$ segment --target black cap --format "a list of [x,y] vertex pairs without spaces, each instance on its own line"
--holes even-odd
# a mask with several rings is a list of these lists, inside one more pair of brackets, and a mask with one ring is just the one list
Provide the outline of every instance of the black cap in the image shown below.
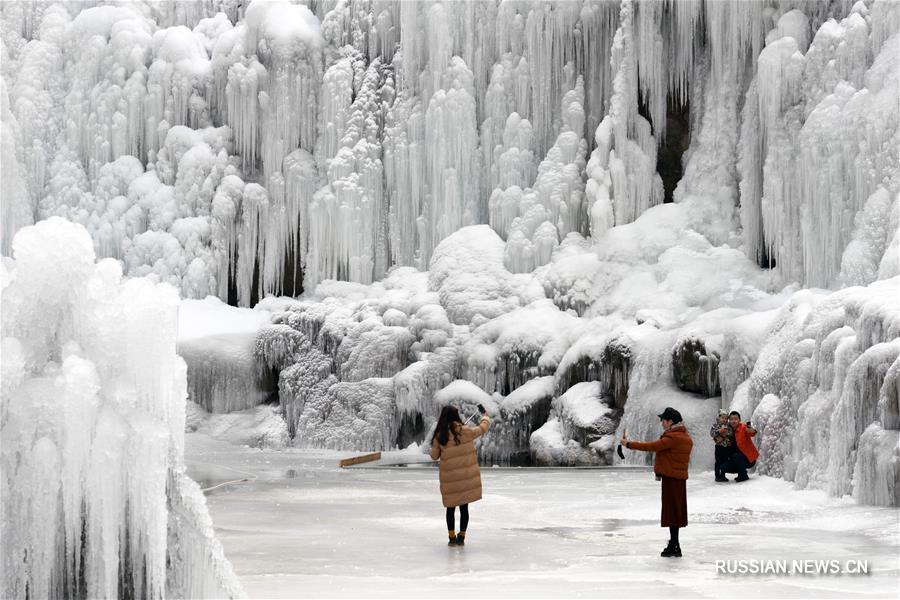
[[661,419],[665,419],[670,420],[674,423],[682,422],[682,417],[679,411],[671,407],[666,407],[662,413],[657,416]]

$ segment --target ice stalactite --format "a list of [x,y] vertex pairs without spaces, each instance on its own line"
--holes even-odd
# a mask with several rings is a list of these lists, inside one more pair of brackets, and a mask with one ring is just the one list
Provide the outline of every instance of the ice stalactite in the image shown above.
[[[580,136],[584,126],[584,94],[583,79],[579,77],[573,88],[563,96],[561,104],[561,131],[555,143],[539,166],[533,188],[524,190],[515,216],[506,231],[507,242],[505,256],[506,267],[512,272],[530,272],[535,268],[549,263],[553,252],[560,241],[570,233],[586,233],[583,202],[584,194],[582,174],[586,160],[587,142]],[[509,204],[501,192],[495,199],[494,207],[499,204],[500,222],[504,222],[504,203]],[[515,199],[515,194],[506,196]]]
[[[854,498],[860,503],[893,506],[900,506],[900,471],[898,471],[898,454],[900,447],[900,415],[900,359],[896,359],[886,370],[879,394],[877,409],[877,419],[865,429],[859,439],[853,474],[852,486]],[[883,369],[883,362],[878,368]]]
[[634,35],[634,3],[629,0],[622,0],[619,24],[612,45],[613,92],[609,102],[609,110],[597,128],[595,135],[596,146],[586,172],[592,181],[587,188],[592,235],[601,236],[606,227],[633,222],[644,210],[663,201],[662,180],[656,172],[656,142],[652,134],[650,123],[637,113],[638,93],[638,66]]
[[307,249],[301,247],[301,253],[305,253],[304,288],[313,289],[322,279],[339,279],[367,283],[383,277],[388,261],[387,219],[381,139],[384,122],[383,108],[393,102],[393,73],[376,59],[364,71],[360,57],[351,52],[326,71],[323,100],[331,107],[322,111],[317,162],[324,171],[327,185],[317,191],[308,204]]
[[868,348],[851,364],[846,373],[846,380],[840,398],[835,406],[831,417],[828,474],[829,486],[828,491],[837,497],[852,491],[851,477],[861,436],[866,428],[876,419],[880,391],[889,367],[900,355],[900,339],[896,339],[891,342],[876,344]]
[[[212,531],[202,495],[183,475],[185,364],[175,353],[177,294],[173,288],[137,277],[123,282],[120,264],[107,258],[96,263],[90,236],[79,226],[55,217],[22,229],[13,240],[14,261],[3,261],[3,296],[4,385],[2,402],[4,566],[2,584],[4,596],[113,596],[121,594],[152,598],[163,598],[189,573],[195,591],[214,596],[236,596],[242,593]],[[188,501],[192,507],[179,518],[174,518],[171,507]]]
[[887,506],[900,506],[900,475],[897,465],[900,460],[900,431],[884,429],[877,421],[868,426],[859,440],[859,447],[856,453],[856,461],[852,486],[854,490],[854,497],[859,503]]
[[900,197],[895,194],[893,199],[884,187],[879,187],[867,200],[864,208],[856,214],[853,238],[844,250],[841,260],[840,281],[846,285],[866,285],[878,279],[888,278],[888,273],[881,274],[881,264],[887,261],[897,262],[897,247],[891,247],[891,242],[900,227]]
[[426,194],[425,117],[421,102],[416,99],[404,99],[398,98],[385,115],[385,131],[383,145],[383,157],[385,176],[385,197],[389,205],[388,220],[390,257],[392,264],[407,265],[417,264],[417,254],[422,242],[419,221]]
[[[23,174],[33,203],[39,202],[48,177],[48,167],[58,143],[57,135],[64,123],[58,107],[58,94],[63,85],[63,62],[62,39],[71,18],[67,12],[59,7],[51,7],[40,19],[39,39],[32,40],[25,45],[18,57],[16,68],[6,76],[5,85],[11,87],[9,110],[14,110],[20,131],[21,158],[25,167]],[[9,61],[8,57],[4,56],[4,62]]]
[[260,112],[258,103],[261,81],[265,81],[267,74],[266,69],[253,57],[246,64],[239,62],[227,68],[227,82],[225,86],[225,120],[231,127],[234,133],[236,154],[240,154],[243,168],[250,171],[256,168],[260,150]]
[[728,71],[739,72],[747,60],[755,61],[763,46],[766,29],[766,2],[762,0],[748,0],[744,2],[721,2],[717,0],[704,0],[704,17],[712,69],[712,77],[717,81],[721,81],[720,77]]
[[900,360],[895,360],[885,374],[884,381],[879,395],[878,408],[878,419],[882,424],[885,429],[896,430],[900,429]]
[[536,162],[533,151],[534,146],[533,129],[529,121],[521,116],[528,114],[530,98],[529,93],[530,77],[525,60],[517,55],[507,53],[494,65],[482,106],[484,118],[480,126],[481,148],[483,159],[481,175],[481,193],[487,197],[498,187],[504,188],[514,185],[529,187],[533,182]]
[[738,209],[739,187],[736,166],[739,151],[741,90],[744,86],[743,71],[727,70],[720,74],[718,82],[712,79],[708,64],[699,63],[693,74],[691,107],[698,115],[698,123],[694,123],[689,154],[684,159],[684,173],[673,194],[674,201],[683,205],[692,228],[703,235],[714,245],[738,244],[733,233],[738,229],[739,213]]
[[436,420],[439,414],[438,406],[433,402],[434,395],[452,381],[457,354],[452,346],[436,348],[433,352],[424,352],[419,355],[419,359],[394,375],[393,379],[398,428],[397,447],[404,448],[413,442],[420,443],[424,441],[426,432]]
[[322,50],[324,42],[320,32],[319,22],[307,7],[280,0],[271,2],[252,2],[247,8],[245,14],[246,31],[245,50],[256,54],[267,72],[266,85],[259,95],[260,121],[259,135],[261,142],[260,152],[263,180],[268,182],[272,175],[281,171],[283,158],[298,147],[310,150],[314,147],[316,133],[317,95],[322,76]]
[[519,117],[518,113],[513,113],[508,117],[503,133],[503,144],[495,147],[493,151],[494,159],[491,175],[496,184],[489,197],[489,221],[495,232],[505,239],[514,219],[518,216],[520,206],[524,203],[523,194],[527,192],[531,194],[530,188],[537,174],[533,152],[529,149],[533,143],[533,131],[529,122]]
[[265,257],[266,239],[266,233],[269,222],[269,198],[266,189],[259,184],[251,183],[245,186],[243,191],[241,224],[238,236],[237,259],[237,265],[235,271],[235,280],[239,306],[251,306],[254,284],[260,282],[260,273],[265,264],[259,265],[258,257]]
[[338,381],[333,375],[333,362],[329,357],[313,346],[307,345],[297,353],[298,360],[282,369],[279,375],[279,399],[289,434],[292,438],[297,435],[298,425],[309,401],[319,411],[325,410],[325,406],[319,406],[321,398],[325,397],[329,388]]
[[358,324],[348,331],[337,351],[336,373],[342,381],[355,382],[374,377],[388,377],[404,369],[409,361],[410,348],[415,339],[408,328],[400,326],[384,326],[382,319],[373,318],[361,320]]
[[588,141],[590,150],[594,147],[593,135],[606,112],[612,91],[612,72],[610,68],[611,41],[614,37],[618,25],[619,11],[615,3],[610,2],[596,3],[583,3],[580,16],[581,32],[581,48],[576,52],[583,64],[583,76],[585,83],[585,127],[584,136]]
[[[766,47],[759,53],[756,83],[747,93],[747,103],[756,102],[757,107],[745,105],[742,137],[748,144],[739,166],[742,175],[741,202],[747,252],[758,259],[773,258],[786,281],[797,280],[809,285],[832,286],[839,282],[842,254],[851,241],[853,220],[879,186],[897,194],[897,153],[892,151],[900,131],[895,109],[898,82],[896,57],[900,36],[886,37],[875,44],[872,20],[865,6],[858,3],[844,19],[825,21],[809,42],[807,18],[796,10],[783,14],[766,38]],[[882,18],[890,21],[891,8],[881,6]],[[868,49],[877,44],[880,50],[872,55]],[[828,150],[836,145],[844,149],[836,153]],[[755,165],[764,164],[761,174]],[[758,118],[758,132],[752,127]]]
[[[370,319],[348,329],[335,346],[323,339],[329,327],[348,325],[338,318],[340,311],[329,319],[326,313],[321,320],[313,315],[304,315],[302,305],[275,319],[277,323],[260,331],[257,341],[257,356],[279,372],[279,397],[289,433],[297,446],[342,449],[391,449],[396,443],[400,422],[395,400],[395,386],[391,376],[403,369],[412,335],[407,329],[382,325],[377,319]],[[388,373],[390,377],[377,377],[381,372]]]
[[340,450],[386,450],[394,447],[397,425],[393,418],[395,413],[392,382],[390,378],[370,378],[359,382],[338,382],[328,388],[325,395],[309,398],[298,421],[296,445],[303,447],[316,447]]
[[461,59],[455,56],[441,73],[440,81],[444,87],[437,89],[428,104],[424,120],[426,156],[425,161],[428,190],[419,223],[420,237],[419,259],[422,265],[429,265],[435,245],[465,225],[486,222],[486,202],[479,197],[479,170],[476,163],[478,142],[472,73]]
[[189,368],[188,387],[188,398],[210,412],[221,413],[242,410],[258,405],[268,399],[272,392],[265,379],[255,364],[252,355],[252,336],[223,334],[210,336],[201,339],[181,341],[177,350],[187,363]]
[[0,169],[3,173],[0,189],[2,196],[2,254],[8,257],[11,253],[11,244],[15,232],[22,227],[33,224],[35,213],[27,182],[27,171],[23,169],[19,157],[21,139],[17,121],[10,111],[5,81],[0,77]]
[[480,457],[484,464],[521,464],[530,460],[530,441],[532,433],[542,427],[549,418],[554,391],[552,375],[529,380],[504,397],[499,397],[495,395],[499,416],[492,424],[490,429],[481,444]]
[[389,62],[393,57],[399,38],[400,3],[381,0],[374,2],[367,0],[327,0],[315,3],[316,15],[322,23],[322,34],[326,41],[336,47],[351,45],[364,56],[369,59],[379,58]]
[[[738,390],[731,406],[757,421],[756,410],[767,423],[759,441],[765,471],[795,481],[799,486],[824,489],[835,495],[853,494],[863,498],[885,498],[869,472],[854,473],[857,463],[869,470],[886,457],[882,452],[877,459],[871,454],[883,438],[874,433],[877,428],[897,427],[885,409],[896,385],[897,338],[900,334],[900,319],[896,311],[897,278],[872,283],[866,288],[855,287],[817,297],[807,292],[799,292],[782,308],[746,386]],[[770,406],[763,401],[769,394],[779,398],[778,406]],[[874,423],[878,426],[867,434],[866,430]]]
[[[573,87],[572,71],[565,68],[570,61],[574,61],[576,50],[574,35],[580,14],[579,2],[537,5],[529,11],[526,20],[524,57],[531,72],[531,111],[528,116],[534,127],[536,149],[540,155],[550,147],[554,138],[555,110],[566,90]],[[575,134],[580,137],[583,131],[579,130]]]

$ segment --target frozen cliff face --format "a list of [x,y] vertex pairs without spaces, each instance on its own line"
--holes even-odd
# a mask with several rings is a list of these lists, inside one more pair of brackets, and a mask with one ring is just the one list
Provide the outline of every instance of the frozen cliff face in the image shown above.
[[20,230],[12,241],[13,259],[3,259],[3,350],[2,433],[4,569],[2,583],[4,596],[114,596],[121,594],[152,598],[168,596],[238,596],[242,592],[215,538],[200,489],[184,475],[183,453],[186,383],[184,362],[175,352],[178,296],[174,288],[141,278],[123,279],[120,264],[110,258],[97,261],[86,229],[56,217]]

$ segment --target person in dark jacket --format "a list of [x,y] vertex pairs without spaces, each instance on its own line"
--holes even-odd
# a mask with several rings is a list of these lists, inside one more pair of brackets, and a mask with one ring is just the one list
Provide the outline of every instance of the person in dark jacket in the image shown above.
[[757,435],[757,430],[741,422],[741,415],[736,411],[732,411],[729,415],[729,423],[734,433],[735,444],[737,451],[733,453],[723,467],[724,472],[737,474],[736,483],[749,480],[747,470],[755,466],[759,453],[751,439]]
[[656,453],[653,470],[661,481],[661,526],[670,528],[670,541],[660,555],[664,557],[682,557],[679,539],[679,528],[687,526],[686,480],[688,479],[688,468],[693,442],[683,423],[681,414],[673,408],[668,407],[659,415],[660,423],[664,430],[660,438],[653,442],[641,442],[628,440],[624,429],[621,444],[630,449]]
[[721,409],[718,413],[717,422],[713,424],[710,429],[710,433],[715,445],[715,482],[725,482],[729,481],[725,475],[724,467],[730,457],[736,450],[733,431],[729,423],[729,416],[727,410]]

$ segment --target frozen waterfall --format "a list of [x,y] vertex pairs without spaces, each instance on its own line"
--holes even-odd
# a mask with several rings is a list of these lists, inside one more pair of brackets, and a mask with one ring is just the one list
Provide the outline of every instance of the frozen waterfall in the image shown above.
[[[760,426],[760,471],[866,503],[898,505],[898,289],[900,245],[900,4],[893,0],[627,0],[594,1],[214,0],[79,4],[13,0],[0,3],[0,152],[4,270],[4,414],[30,449],[28,469],[4,455],[4,474],[63,498],[54,526],[32,531],[11,520],[16,543],[53,575],[40,592],[108,590],[118,574],[81,569],[120,552],[108,531],[132,532],[140,503],[169,498],[170,512],[151,512],[154,537],[129,536],[127,559],[147,565],[150,596],[200,579],[165,570],[165,555],[175,549],[228,578],[205,523],[197,493],[179,474],[183,394],[216,419],[225,411],[285,420],[271,438],[298,446],[375,451],[424,442],[443,404],[486,405],[496,424],[478,446],[484,463],[610,464],[615,436],[656,437],[658,411],[668,404],[682,411],[696,440],[694,468],[711,466],[708,426],[719,407],[734,408]],[[129,482],[108,486],[117,508],[98,517],[79,489],[105,447],[168,448],[166,461],[141,466],[158,476],[138,499]],[[76,245],[49,258],[78,271],[68,279],[44,281],[40,261],[17,247],[49,226]],[[66,396],[95,427],[71,432],[45,399]],[[102,541],[82,551],[67,541],[65,562],[49,551],[55,540],[70,540],[84,517]],[[191,542],[165,542],[162,524],[193,532]],[[131,335],[154,343],[139,357],[121,349]],[[184,298],[177,342],[171,319],[175,289]],[[12,586],[31,585],[33,571],[7,570]],[[120,435],[137,420],[149,422],[147,437]],[[159,312],[162,326],[150,328],[138,308]],[[27,307],[21,285],[41,290]],[[116,454],[123,470],[140,455]],[[81,291],[75,299],[61,296],[62,284]]]

